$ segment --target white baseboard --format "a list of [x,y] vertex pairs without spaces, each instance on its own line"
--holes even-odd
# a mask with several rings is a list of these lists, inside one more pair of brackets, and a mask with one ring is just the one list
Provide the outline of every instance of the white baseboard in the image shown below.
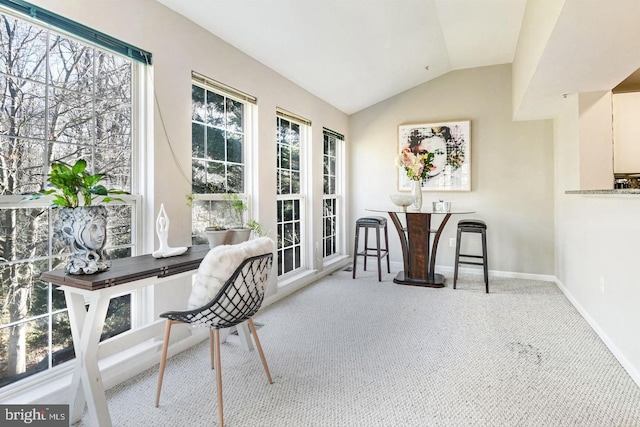
[[[536,274],[494,270],[489,270],[489,277],[497,277],[521,279],[555,282],[555,276],[551,275]],[[477,268],[459,267],[458,273],[479,275],[483,275],[483,271],[482,268]],[[454,270],[454,267],[446,266],[437,266],[435,271],[441,274],[446,273],[453,274]]]
[[555,278],[554,281],[558,287],[569,301],[586,321],[603,342],[626,371],[638,386],[640,388],[640,372],[633,366],[619,349],[597,323],[574,297],[559,279]]
[[[489,277],[496,277],[513,278],[520,279],[537,280],[555,282],[556,279],[554,275],[548,275],[527,273],[493,270],[489,270]],[[482,275],[483,273],[482,268],[464,267],[459,267],[459,273],[467,274]],[[453,275],[454,269],[452,266],[436,265],[436,272],[440,274]],[[391,264],[392,271],[399,271],[404,269],[404,266],[402,262],[392,261]]]
[[262,308],[266,307],[275,302],[285,297],[326,276],[351,264],[352,263],[352,259],[346,256],[335,259],[329,264],[324,265],[322,270],[309,270],[304,273],[278,283],[278,292],[274,295],[265,298],[262,305]]

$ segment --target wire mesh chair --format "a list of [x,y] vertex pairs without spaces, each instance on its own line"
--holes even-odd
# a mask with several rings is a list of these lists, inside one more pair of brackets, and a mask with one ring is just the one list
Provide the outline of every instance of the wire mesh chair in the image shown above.
[[273,383],[252,317],[259,310],[264,298],[264,287],[271,271],[273,254],[270,253],[256,256],[245,259],[224,284],[220,290],[212,300],[204,306],[189,311],[171,311],[160,314],[160,317],[167,318],[158,382],[155,406],[158,407],[166,362],[171,326],[178,323],[183,323],[210,328],[210,345],[212,369],[217,370],[217,389],[219,424],[223,426],[222,384],[220,354],[220,329],[228,328],[247,321],[261,359],[269,384]]

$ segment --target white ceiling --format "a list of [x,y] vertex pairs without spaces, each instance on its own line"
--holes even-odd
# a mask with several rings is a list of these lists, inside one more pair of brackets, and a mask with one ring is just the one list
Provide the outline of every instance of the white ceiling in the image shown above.
[[[525,64],[528,81],[521,85],[514,111],[514,120],[544,119],[553,117],[575,93],[610,90],[640,67],[640,0],[531,0],[527,9],[527,0],[157,0],[344,112],[351,114],[453,70],[513,62],[518,37],[525,37],[520,42],[529,56]],[[539,20],[541,16],[554,16],[551,20]],[[540,25],[550,27],[536,32]]]
[[157,0],[344,112],[351,114],[406,90],[454,70],[512,62],[527,0],[187,0]]

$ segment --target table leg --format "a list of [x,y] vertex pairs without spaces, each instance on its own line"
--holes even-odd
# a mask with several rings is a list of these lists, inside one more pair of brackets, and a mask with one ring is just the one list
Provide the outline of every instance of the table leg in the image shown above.
[[429,270],[430,278],[435,284],[436,280],[440,280],[439,277],[442,277],[442,283],[444,287],[444,276],[435,274],[436,253],[440,237],[443,230],[451,215],[452,214],[446,214],[440,224],[434,236],[434,239],[432,245],[431,256]]
[[98,347],[109,303],[109,298],[101,298],[97,295],[92,295],[89,301],[89,311],[85,311],[85,303],[83,295],[65,291],[65,297],[69,312],[70,324],[76,357],[70,390],[70,423],[73,424],[81,419],[86,401],[93,423],[101,427],[108,427],[112,426],[103,385],[98,363]]
[[247,320],[237,325],[236,327],[239,338],[245,350],[249,351],[253,350],[253,343],[251,338],[251,334],[248,327]]
[[[403,254],[404,268],[394,279],[394,283],[409,285],[431,287],[444,287],[445,280],[444,276],[435,273],[435,264],[438,244],[440,236],[451,215],[446,214],[436,231],[431,229],[431,213],[405,213],[407,227],[403,227],[395,212],[388,212],[399,234]],[[435,234],[432,243],[431,234]]]

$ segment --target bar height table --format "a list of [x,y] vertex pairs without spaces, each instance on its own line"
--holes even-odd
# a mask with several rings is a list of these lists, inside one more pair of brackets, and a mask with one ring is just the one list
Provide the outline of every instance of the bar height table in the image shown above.
[[[423,211],[407,211],[367,209],[376,212],[387,212],[395,226],[399,236],[403,254],[404,270],[399,272],[393,281],[398,284],[439,288],[445,286],[445,279],[443,275],[435,273],[435,266],[437,249],[440,236],[451,215],[458,214],[470,214],[476,212],[472,210],[452,209],[447,212]],[[432,229],[432,219],[434,215],[443,217],[437,229]],[[404,214],[406,226],[404,226],[398,216]]]

